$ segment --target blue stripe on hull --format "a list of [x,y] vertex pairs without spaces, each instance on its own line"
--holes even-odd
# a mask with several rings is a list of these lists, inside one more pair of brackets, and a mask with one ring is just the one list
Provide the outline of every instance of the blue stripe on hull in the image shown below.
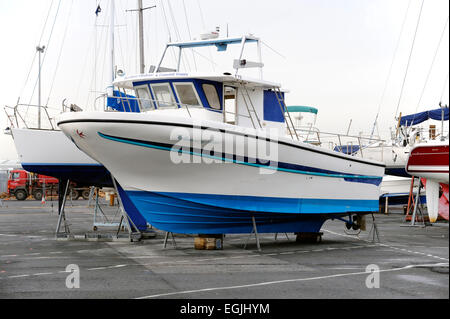
[[410,178],[411,176],[406,171],[404,167],[398,168],[392,168],[386,167],[385,170],[385,175],[389,175],[401,177],[406,177]]
[[222,154],[219,156],[211,155],[203,150],[199,149],[194,149],[184,150],[183,147],[175,147],[175,145],[138,140],[111,136],[98,132],[99,136],[103,138],[122,143],[173,152],[185,153],[193,156],[197,156],[229,162],[237,164],[286,172],[334,178],[344,178],[345,181],[352,182],[373,184],[377,186],[381,185],[382,177],[376,176],[367,176],[330,171],[318,168],[309,167],[301,165],[279,162],[275,166],[269,162],[269,163],[262,164],[260,159],[252,159],[245,157],[241,157],[234,154]]
[[155,227],[159,229],[176,233],[200,234],[247,233],[252,232],[252,221],[250,217],[254,216],[257,224],[258,232],[264,233],[285,232],[318,232],[325,221],[334,215],[350,212],[378,212],[378,200],[371,201],[353,200],[298,199],[244,196],[212,195],[207,194],[169,193],[134,191],[126,191],[127,195],[146,220]]
[[50,176],[61,179],[68,179],[81,185],[105,187],[113,187],[111,176],[107,169],[100,164],[96,165],[69,164],[37,163],[21,163],[22,167],[27,171],[39,174]]

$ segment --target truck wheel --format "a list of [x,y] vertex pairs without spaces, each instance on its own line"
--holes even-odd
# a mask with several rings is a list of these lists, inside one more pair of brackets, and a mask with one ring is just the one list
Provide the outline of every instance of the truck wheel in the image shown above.
[[43,195],[43,191],[41,190],[36,190],[33,195],[34,199],[38,200],[38,201],[42,200]]
[[83,198],[83,199],[87,200],[89,199],[90,191],[91,190],[83,190],[82,192],[81,190],[81,195]]
[[18,190],[15,192],[15,196],[17,200],[21,200],[21,201],[26,199],[27,198],[27,194],[25,190]]
[[73,200],[77,200],[79,196],[78,193],[78,191],[73,189],[71,189],[68,195],[67,196],[67,197],[72,199]]

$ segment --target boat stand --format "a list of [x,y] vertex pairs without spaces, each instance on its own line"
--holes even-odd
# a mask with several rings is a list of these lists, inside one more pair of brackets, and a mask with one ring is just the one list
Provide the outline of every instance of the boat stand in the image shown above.
[[130,241],[139,240],[142,238],[142,234],[125,211],[121,197],[117,187],[116,181],[113,175],[111,173],[111,176],[113,184],[119,203],[119,209],[121,213],[121,219],[118,225],[118,229],[116,234],[116,238],[118,238],[118,234],[119,234],[122,223],[123,222],[124,222],[129,234],[129,237]]
[[172,239],[172,246],[176,248],[176,242],[174,236],[172,232],[166,232],[164,242],[163,248],[166,248],[167,243],[169,235],[171,235]]
[[244,249],[246,249],[248,241],[253,233],[255,234],[255,237],[258,251],[261,251],[260,243],[258,234],[255,219],[253,215],[252,217],[252,221],[253,227],[252,231],[247,238],[246,242],[244,246]]
[[[95,204],[94,209],[93,226],[93,230],[95,231],[100,227],[120,227],[121,222],[118,222],[117,220],[121,209],[121,206],[119,202],[118,204],[118,208],[110,221],[101,207],[101,206],[99,202],[99,189],[97,186],[95,189]],[[117,190],[116,188],[116,193],[118,194]],[[121,214],[123,218],[123,214]]]
[[372,242],[375,242],[375,238],[376,236],[377,242],[380,242],[379,234],[376,221],[374,216],[372,212],[372,226],[368,234],[369,239],[372,233]]
[[[275,233],[275,238],[274,236],[275,241],[277,241],[278,233]],[[284,233],[288,241],[290,241],[290,240],[287,233]]]
[[[57,238],[64,234],[64,237],[70,237],[70,232],[69,225],[67,222],[65,214],[65,207],[68,189],[70,184],[70,180],[60,180],[59,182],[58,199],[58,218],[57,227],[55,233],[55,238]],[[64,222],[64,233],[60,233],[61,223],[63,220]],[[65,183],[65,188],[64,185],[64,181]]]
[[[411,220],[410,224],[402,225],[399,226],[403,227],[425,227],[427,226],[422,209],[423,209],[423,204],[421,203],[420,196],[421,189],[423,188],[423,185],[419,178],[419,185],[416,196],[415,201],[413,196],[412,196],[413,206],[414,207],[412,217],[411,215]],[[408,210],[405,219],[409,216],[409,211],[411,207],[408,207]],[[417,218],[417,222],[421,221],[421,225],[415,223]],[[417,211],[419,211],[419,213],[417,216]],[[422,207],[419,207],[419,203],[420,205]],[[412,194],[412,190],[411,189],[411,194]],[[413,180],[414,182],[414,178],[413,176]]]
[[[55,235],[55,239],[62,238],[75,238],[75,236],[70,233],[69,225],[65,213],[65,208],[67,196],[69,190],[70,180],[60,180],[59,186],[58,199],[58,220]],[[120,195],[117,190],[116,182],[113,176],[111,175],[114,187],[118,195],[119,206],[119,210],[121,213],[121,218],[118,224],[118,229],[115,235],[115,239],[119,239],[119,233],[123,224],[127,228],[128,232],[128,239],[131,241],[139,240],[142,238],[142,234],[127,214],[124,208],[121,200]],[[78,239],[88,239],[93,236],[88,236],[88,233],[83,236],[77,236]],[[61,231],[61,225],[64,220],[64,232]],[[97,192],[96,204],[98,204],[98,190]],[[98,239],[103,238],[98,235],[94,238]],[[111,235],[106,237],[111,239]]]

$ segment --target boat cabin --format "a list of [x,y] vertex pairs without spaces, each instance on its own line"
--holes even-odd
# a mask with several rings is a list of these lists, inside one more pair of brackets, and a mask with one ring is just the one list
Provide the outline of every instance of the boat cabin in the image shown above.
[[[114,93],[118,98],[115,103],[123,105],[124,110],[139,112],[155,111],[172,113],[176,109],[178,117],[181,113],[194,118],[224,122],[230,124],[258,129],[271,127],[278,128],[283,132],[286,128],[286,107],[284,101],[285,92],[281,91],[280,84],[266,81],[262,79],[262,61],[252,62],[242,59],[243,46],[248,42],[256,42],[260,58],[260,40],[252,36],[245,36],[241,38],[211,39],[167,44],[161,60],[151,73],[120,77],[115,80],[114,85],[119,90]],[[234,61],[235,74],[227,73],[184,72],[180,70],[181,53],[183,49],[203,46],[216,46],[219,51],[224,51],[229,44],[241,43],[242,47],[239,59]],[[179,47],[179,57],[177,63],[177,69],[168,72],[161,65],[168,47]],[[247,77],[239,74],[240,68],[256,67],[260,69],[260,79]]]

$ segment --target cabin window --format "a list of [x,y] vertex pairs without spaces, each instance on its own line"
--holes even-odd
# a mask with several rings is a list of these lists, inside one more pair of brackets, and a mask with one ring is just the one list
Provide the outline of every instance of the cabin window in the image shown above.
[[156,84],[151,84],[151,88],[156,101],[155,102],[158,108],[171,107],[175,107],[176,103],[173,93],[170,87],[169,83],[160,83]]
[[154,106],[149,93],[147,86],[142,86],[144,87],[140,87],[136,88],[136,93],[139,103],[141,110],[141,112],[143,112],[154,109]]
[[181,104],[185,105],[194,106],[202,106],[202,105],[199,98],[194,86],[192,83],[173,83],[176,93]]
[[211,84],[203,84],[202,87],[204,91],[206,97],[210,107],[214,109],[219,110],[221,109],[220,100],[215,86]]

